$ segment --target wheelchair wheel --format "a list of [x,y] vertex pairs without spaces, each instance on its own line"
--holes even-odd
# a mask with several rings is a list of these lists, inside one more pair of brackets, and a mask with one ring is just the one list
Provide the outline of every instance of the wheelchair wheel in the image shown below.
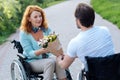
[[18,60],[13,60],[13,61],[11,65],[11,74],[12,80],[27,80],[27,77],[24,69],[22,63]]

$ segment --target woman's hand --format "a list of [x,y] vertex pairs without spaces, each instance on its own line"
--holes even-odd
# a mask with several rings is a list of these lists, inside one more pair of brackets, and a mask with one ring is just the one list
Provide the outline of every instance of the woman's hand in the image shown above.
[[44,54],[45,53],[51,52],[49,50],[49,49],[46,48],[42,48]]
[[35,51],[36,56],[38,56],[42,54],[50,52],[49,50],[45,48],[41,48],[41,49]]

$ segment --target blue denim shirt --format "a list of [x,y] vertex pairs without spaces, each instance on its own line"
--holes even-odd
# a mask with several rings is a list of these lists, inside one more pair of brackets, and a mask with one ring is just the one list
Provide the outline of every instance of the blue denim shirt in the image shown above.
[[[41,48],[43,48],[37,44],[39,43],[34,39],[32,35],[27,33],[23,31],[20,31],[20,42],[22,46],[24,51],[23,50],[23,55],[27,57],[28,58],[27,62],[28,61],[39,59],[42,59],[42,55],[36,56],[35,54],[35,50],[37,50]],[[42,29],[44,37],[45,36],[46,36],[50,34],[51,33],[51,29],[49,28],[47,29]]]

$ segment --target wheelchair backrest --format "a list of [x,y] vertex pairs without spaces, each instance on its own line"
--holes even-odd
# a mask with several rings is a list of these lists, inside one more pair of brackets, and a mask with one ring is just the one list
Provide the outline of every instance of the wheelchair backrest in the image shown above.
[[118,54],[115,54],[103,57],[91,57],[87,56],[85,57],[87,62],[88,72],[87,73],[87,77],[88,79],[86,80],[120,80],[120,53],[116,53]]
[[10,42],[14,44],[14,50],[16,48],[19,54],[20,52],[22,54],[23,53],[23,49],[19,41],[13,40],[14,41]]

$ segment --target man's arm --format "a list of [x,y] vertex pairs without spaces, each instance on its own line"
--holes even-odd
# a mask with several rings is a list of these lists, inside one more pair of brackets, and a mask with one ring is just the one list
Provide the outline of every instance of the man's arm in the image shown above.
[[76,58],[71,58],[70,56],[66,55],[62,56],[58,56],[57,59],[58,63],[61,67],[62,68],[67,69],[72,63],[75,59]]

